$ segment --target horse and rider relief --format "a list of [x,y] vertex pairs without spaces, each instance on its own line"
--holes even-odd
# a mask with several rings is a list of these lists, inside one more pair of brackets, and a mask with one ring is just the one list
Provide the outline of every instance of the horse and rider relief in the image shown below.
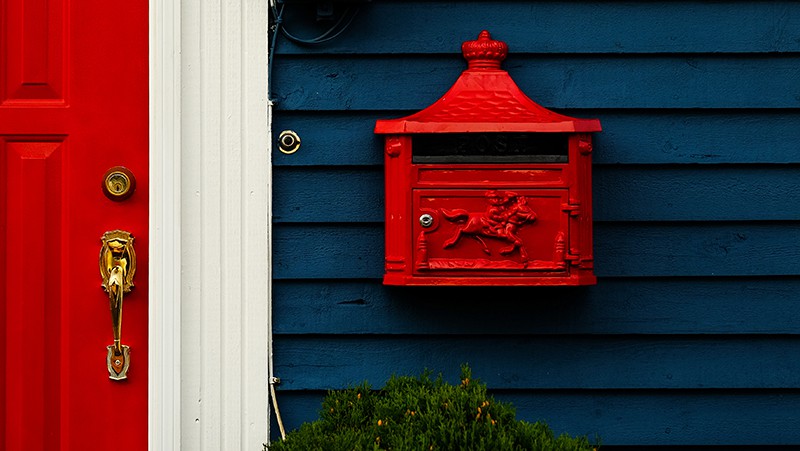
[[485,254],[492,255],[490,250],[483,238],[493,238],[509,243],[508,247],[503,247],[499,252],[503,255],[509,255],[518,249],[520,257],[524,260],[528,260],[528,253],[522,240],[517,234],[519,228],[536,220],[536,214],[527,203],[527,199],[514,192],[508,191],[491,190],[486,193],[486,197],[489,204],[485,212],[469,212],[463,209],[450,210],[442,208],[442,214],[449,221],[461,224],[456,230],[455,234],[445,242],[444,248],[454,247],[463,236],[474,237],[483,247]]
[[[428,229],[423,228],[418,235],[416,269],[421,270],[447,270],[484,268],[501,270],[536,269],[558,271],[565,269],[564,254],[564,235],[562,229],[561,212],[557,211],[561,200],[559,195],[530,197],[511,190],[490,189],[481,196],[461,197],[455,196],[425,197],[423,203],[430,207],[421,209],[429,212],[438,224]],[[531,202],[542,202],[544,218],[540,218]],[[434,207],[434,205],[469,204],[467,208]],[[481,251],[475,252],[475,243]],[[532,258],[532,253],[540,259]]]

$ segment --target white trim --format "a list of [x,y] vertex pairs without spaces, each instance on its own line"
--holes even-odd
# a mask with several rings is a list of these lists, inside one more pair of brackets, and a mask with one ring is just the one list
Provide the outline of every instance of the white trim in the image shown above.
[[177,2],[150,0],[150,320],[149,450],[259,450],[268,437],[268,386],[271,330],[270,315],[270,225],[271,177],[269,117],[267,97],[267,3],[261,0],[184,0]]
[[245,359],[243,385],[247,388],[244,397],[243,451],[262,450],[259,446],[269,442],[269,383],[271,375],[272,347],[272,325],[271,321],[272,295],[272,264],[271,228],[272,204],[271,111],[268,74],[269,42],[268,30],[269,8],[267,1],[255,1],[247,1],[243,12],[244,58],[243,71],[244,86],[242,90],[245,124],[242,130],[245,145],[243,163],[244,183],[244,216],[245,294],[244,317],[245,321],[244,350]]
[[149,335],[148,440],[150,450],[180,450],[181,369],[180,365],[181,335],[181,282],[180,161],[181,150],[180,133],[180,3],[149,0],[149,72],[150,137],[149,148],[150,161],[149,302]]

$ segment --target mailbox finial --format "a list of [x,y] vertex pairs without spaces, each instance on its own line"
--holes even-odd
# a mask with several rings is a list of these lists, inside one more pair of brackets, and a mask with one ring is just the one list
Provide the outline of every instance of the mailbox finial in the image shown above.
[[506,43],[501,41],[493,40],[489,32],[483,29],[476,40],[472,41],[465,41],[462,45],[462,52],[465,58],[468,62],[468,69],[500,69],[501,62],[507,57],[508,51],[508,47]]

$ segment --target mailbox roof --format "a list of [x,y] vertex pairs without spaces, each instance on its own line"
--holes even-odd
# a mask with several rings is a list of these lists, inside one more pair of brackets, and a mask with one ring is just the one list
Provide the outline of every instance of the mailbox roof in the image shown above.
[[556,113],[536,103],[524,94],[505,70],[500,69],[500,64],[507,54],[507,46],[504,42],[492,40],[488,32],[482,31],[477,41],[468,41],[463,44],[462,49],[469,66],[456,81],[454,85],[436,102],[421,111],[402,118],[376,121],[375,134],[441,133],[486,132],[596,132],[601,130],[599,119],[579,119]]

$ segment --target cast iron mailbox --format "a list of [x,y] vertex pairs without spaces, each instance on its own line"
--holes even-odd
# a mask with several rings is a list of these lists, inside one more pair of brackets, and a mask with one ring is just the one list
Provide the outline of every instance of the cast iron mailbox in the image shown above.
[[542,107],[526,96],[501,66],[509,50],[504,42],[493,40],[486,30],[474,41],[463,42],[462,51],[469,65],[445,95],[432,105],[408,117],[376,121],[375,133],[385,135],[385,285],[587,285],[597,283],[593,271],[591,166],[592,134],[601,130],[599,120],[568,117]]

